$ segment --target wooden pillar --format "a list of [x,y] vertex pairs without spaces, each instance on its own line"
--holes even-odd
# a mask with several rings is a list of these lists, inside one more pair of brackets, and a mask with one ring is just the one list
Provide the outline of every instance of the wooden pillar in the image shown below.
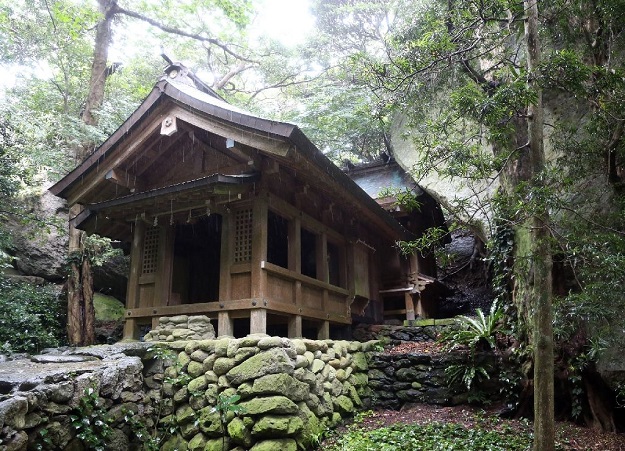
[[220,311],[218,314],[218,336],[233,336],[233,322],[230,317],[229,312],[225,311]]
[[288,338],[298,338],[302,337],[302,315],[293,315],[289,316],[288,323]]
[[139,336],[139,330],[136,318],[127,318],[124,324],[123,337],[123,341],[133,341],[138,340]]
[[262,333],[262,334],[266,333],[267,329],[267,309],[252,309],[250,312],[250,334]]
[[415,320],[415,309],[414,305],[413,296],[411,292],[408,292],[404,293],[405,300],[406,318],[408,320]]
[[145,231],[145,223],[139,219],[134,226],[134,234],[131,247],[130,262],[130,271],[127,288],[126,308],[130,309],[137,308],[139,304],[139,279],[141,272],[143,247]]
[[[130,271],[127,288],[126,309],[132,309],[137,308],[139,304],[139,278],[141,273],[142,257],[145,229],[145,223],[141,220],[135,222],[133,240],[131,245],[130,262]],[[123,339],[126,340],[134,340],[138,339],[138,327],[135,319],[130,318],[125,321]]]
[[253,209],[252,244],[251,283],[251,292],[252,298],[262,300],[266,295],[266,286],[267,274],[261,267],[261,262],[267,260],[267,239],[268,217],[268,199],[266,194],[258,196],[255,200]]
[[155,282],[155,293],[152,306],[167,306],[171,291],[174,250],[175,226],[162,226],[159,231],[159,258]]
[[223,214],[222,219],[221,246],[220,255],[220,270],[219,293],[219,302],[227,301],[232,299],[231,292],[231,277],[230,268],[233,262],[232,252],[232,248],[234,240],[234,232],[233,219],[231,214]]
[[329,325],[329,321],[322,321],[319,326],[318,329],[317,338],[318,340],[322,340],[329,339],[330,337]]
[[317,235],[316,244],[316,254],[317,258],[316,265],[317,275],[317,279],[327,283],[329,282],[328,256],[327,249],[327,235],[325,232]]
[[[288,234],[289,240],[288,269],[297,273],[301,273],[301,217],[294,217],[289,223],[289,227]],[[295,281],[294,284],[294,293],[293,293],[295,305],[301,305],[302,295],[302,287],[300,281]]]

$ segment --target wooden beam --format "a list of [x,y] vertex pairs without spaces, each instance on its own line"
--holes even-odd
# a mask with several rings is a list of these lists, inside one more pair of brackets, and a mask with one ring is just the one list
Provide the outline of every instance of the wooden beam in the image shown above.
[[105,175],[105,179],[120,186],[127,188],[131,190],[131,192],[138,191],[142,191],[144,186],[143,181],[134,174],[128,172],[118,168],[109,170]]
[[139,282],[141,275],[141,269],[145,228],[145,223],[142,221],[136,221],[134,224],[134,234],[131,247],[130,260],[130,272],[127,287],[126,307],[130,309],[138,307],[139,303]]
[[344,295],[346,296],[350,294],[349,290],[309,277],[271,263],[264,261],[261,264],[261,268],[271,273],[287,279],[299,281],[307,285],[313,286],[317,288],[326,289],[336,294]]
[[262,150],[267,153],[283,157],[288,154],[292,146],[286,139],[278,137],[274,138],[267,134],[263,134],[231,125],[220,121],[213,117],[209,119],[205,118],[193,111],[189,111],[181,107],[176,107],[171,110],[171,114],[186,122],[220,136],[234,139],[235,142],[239,142],[248,146]]
[[174,252],[174,248],[175,227],[168,225],[166,226],[161,226],[159,230],[158,264],[155,282],[154,298],[152,306],[160,306],[167,305],[171,291]]
[[319,309],[300,306],[294,304],[268,300],[246,299],[241,299],[224,302],[211,302],[191,304],[185,304],[173,306],[159,306],[130,309],[126,310],[126,318],[150,318],[154,316],[168,316],[184,314],[190,315],[195,314],[205,314],[214,317],[217,312],[229,312],[231,318],[238,311],[242,312],[254,309],[263,308],[271,312],[282,314],[300,315],[305,319],[307,318],[321,320],[326,320],[334,323],[347,324],[351,324],[351,318],[345,314],[329,313],[323,311]]
[[151,135],[160,130],[161,120],[157,115],[133,138],[123,142],[119,149],[114,152],[116,156],[108,161],[104,161],[97,172],[88,176],[85,183],[81,184],[67,196],[68,205],[72,205],[76,203],[87,193],[96,187],[102,180],[98,174],[106,173],[109,171],[118,167],[131,156],[139,148],[140,148]]
[[414,302],[412,294],[413,293],[407,292],[405,293],[404,293],[406,312],[406,319],[409,320],[414,320],[415,318],[415,311]]
[[252,247],[251,288],[252,298],[261,298],[265,297],[267,280],[266,274],[262,269],[262,264],[267,258],[268,226],[268,210],[267,197],[264,195],[259,195],[256,199],[253,205],[252,222]]
[[142,150],[136,156],[131,164],[126,166],[135,168],[135,172],[137,176],[141,176],[148,171],[153,171],[153,166],[158,163],[159,157],[164,154],[173,146],[184,145],[180,142],[186,137],[181,133],[176,135],[173,137],[168,137],[159,135]]
[[345,243],[345,239],[343,235],[325,225],[321,222],[301,211],[292,205],[280,198],[272,194],[268,194],[269,207],[288,219],[299,218],[303,226],[310,231],[317,233],[327,233],[332,240],[337,243]]
[[139,336],[139,332],[138,323],[135,318],[127,318],[124,324],[123,337],[123,341],[134,341],[138,340]]

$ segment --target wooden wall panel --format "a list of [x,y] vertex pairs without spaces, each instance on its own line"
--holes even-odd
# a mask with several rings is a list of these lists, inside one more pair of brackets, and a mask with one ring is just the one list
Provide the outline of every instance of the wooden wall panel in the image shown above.
[[329,293],[328,298],[326,302],[326,311],[329,313],[346,314],[347,310],[346,303],[346,297],[343,295]]
[[305,307],[321,310],[323,309],[323,290],[319,289],[309,286],[303,284],[302,289],[302,305]]
[[290,281],[274,275],[267,275],[267,293],[266,297],[270,300],[286,303],[295,303],[294,288],[294,281]]
[[240,299],[247,299],[251,298],[251,273],[241,273],[239,274],[233,274],[231,277],[231,299],[235,300]]
[[154,307],[154,293],[155,289],[154,284],[145,284],[139,286],[140,307]]

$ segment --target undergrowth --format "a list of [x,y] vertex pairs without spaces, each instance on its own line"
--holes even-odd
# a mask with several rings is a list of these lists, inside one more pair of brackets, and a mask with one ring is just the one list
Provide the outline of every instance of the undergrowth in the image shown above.
[[326,443],[323,449],[330,451],[389,451],[393,450],[412,451],[476,451],[480,450],[497,451],[531,450],[532,438],[531,432],[521,432],[505,425],[496,428],[468,428],[460,424],[433,422],[426,425],[404,424],[397,424],[372,430],[365,430],[359,427],[353,427],[338,436],[330,444]]
[[64,334],[62,323],[63,311],[54,288],[50,285],[36,286],[22,282],[14,282],[0,276],[0,352],[17,352],[36,353],[46,347],[56,347],[63,344]]

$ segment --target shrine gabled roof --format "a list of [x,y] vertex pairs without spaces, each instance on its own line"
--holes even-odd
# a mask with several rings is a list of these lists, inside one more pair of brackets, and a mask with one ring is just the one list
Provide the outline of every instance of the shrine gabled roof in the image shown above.
[[98,148],[77,167],[50,189],[53,194],[66,199],[71,203],[85,203],[84,194],[97,189],[100,172],[115,168],[128,157],[129,153],[136,151],[136,143],[141,133],[159,133],[153,122],[148,131],[146,123],[155,119],[163,120],[172,110],[184,120],[193,122],[197,126],[215,125],[221,136],[232,134],[234,139],[258,149],[262,153],[290,163],[331,187],[333,192],[370,213],[389,230],[393,230],[393,239],[409,239],[414,238],[347,175],[324,155],[305,135],[296,125],[265,119],[229,104],[223,100],[179,81],[166,77],[158,82],[148,96],[132,115]]

